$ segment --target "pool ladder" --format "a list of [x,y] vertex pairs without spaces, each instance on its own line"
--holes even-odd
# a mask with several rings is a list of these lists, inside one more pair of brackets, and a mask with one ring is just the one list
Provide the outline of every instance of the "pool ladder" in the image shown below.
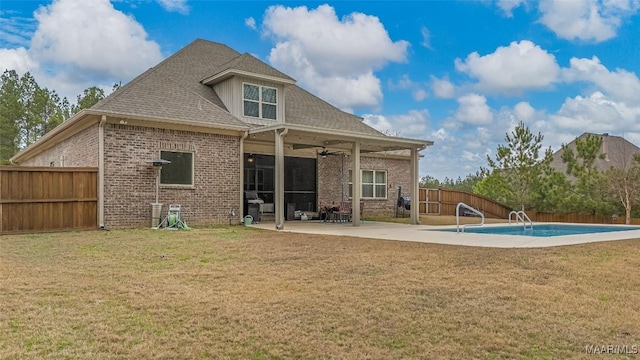
[[523,230],[527,230],[527,221],[529,225],[531,230],[533,230],[533,224],[531,220],[526,214],[524,211],[511,211],[509,214],[509,225],[511,225],[512,215],[515,215],[515,219],[516,223],[522,222],[523,226]]
[[464,203],[461,202],[457,204],[456,211],[456,217],[457,233],[460,232],[460,226],[459,222],[460,208],[463,207],[467,208],[467,209],[481,217],[481,223],[479,224],[467,224],[462,227],[462,232],[464,232],[465,228],[468,227],[476,226],[478,227],[484,225],[485,219],[484,214],[472,207]]

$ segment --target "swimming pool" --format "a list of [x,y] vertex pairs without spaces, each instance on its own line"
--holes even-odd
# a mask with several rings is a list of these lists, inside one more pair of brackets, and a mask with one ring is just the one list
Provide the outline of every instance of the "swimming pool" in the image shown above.
[[[612,232],[635,230],[640,230],[640,227],[635,226],[606,226],[584,225],[545,224],[534,225],[532,229],[528,227],[526,229],[521,225],[517,225],[493,227],[467,227],[464,232],[469,233],[504,235],[516,235],[538,237],[547,237],[595,233]],[[456,229],[446,229],[441,231],[456,232]]]

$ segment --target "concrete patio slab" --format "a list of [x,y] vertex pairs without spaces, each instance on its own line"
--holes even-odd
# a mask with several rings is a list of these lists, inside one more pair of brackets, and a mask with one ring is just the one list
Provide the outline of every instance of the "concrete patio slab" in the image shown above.
[[[464,233],[447,232],[436,230],[455,229],[455,226],[443,226],[413,225],[393,223],[373,222],[368,221],[362,222],[361,226],[354,226],[350,223],[338,223],[311,221],[290,221],[285,223],[283,230],[276,230],[274,223],[264,223],[249,225],[253,227],[270,230],[306,234],[316,234],[338,236],[349,236],[365,238],[441,244],[467,246],[505,248],[536,248],[582,244],[596,242],[632,239],[640,239],[640,227],[636,230],[586,234],[545,237]],[[503,226],[507,224],[488,224],[484,227]]]

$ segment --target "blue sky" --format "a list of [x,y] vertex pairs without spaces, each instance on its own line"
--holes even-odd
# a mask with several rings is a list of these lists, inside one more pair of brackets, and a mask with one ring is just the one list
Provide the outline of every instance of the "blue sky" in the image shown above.
[[376,128],[399,136],[432,140],[436,143],[426,150],[420,164],[420,174],[439,178],[464,176],[479,169],[519,121],[545,136],[544,146],[555,149],[585,132],[621,135],[640,146],[640,0],[596,1],[563,0],[439,1],[360,1],[306,2],[155,0],[90,0],[4,1],[0,4],[0,68],[33,73],[39,83],[73,100],[83,89],[97,84],[109,92],[113,83],[126,82],[197,38],[224,43],[240,52],[248,52],[295,78],[299,85],[344,110],[354,113]]

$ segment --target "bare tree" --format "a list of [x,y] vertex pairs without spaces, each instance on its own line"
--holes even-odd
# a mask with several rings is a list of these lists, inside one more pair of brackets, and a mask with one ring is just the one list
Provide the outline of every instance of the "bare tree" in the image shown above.
[[632,161],[628,161],[620,167],[611,167],[606,174],[608,179],[611,192],[622,205],[625,210],[625,223],[630,225],[632,207],[636,204],[640,203],[640,154],[635,154]]

